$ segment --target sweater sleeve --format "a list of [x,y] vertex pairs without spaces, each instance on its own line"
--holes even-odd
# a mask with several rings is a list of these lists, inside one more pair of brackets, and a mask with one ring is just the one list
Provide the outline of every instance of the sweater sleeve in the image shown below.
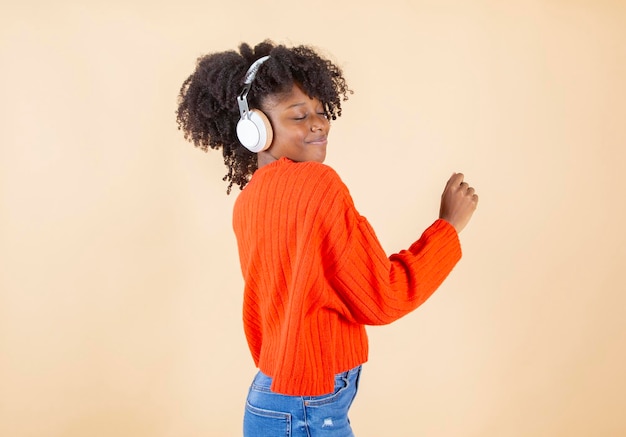
[[[327,244],[328,251],[325,256],[327,264],[327,278],[340,302],[339,306],[344,306],[344,316],[352,318],[355,322],[370,325],[388,324],[413,311],[431,296],[449,274],[461,257],[461,248],[457,233],[453,226],[444,220],[438,219],[407,249],[387,257],[369,222],[356,211],[346,187],[344,196],[345,202],[345,213],[342,219],[328,225],[332,228],[327,235],[333,237],[335,244]],[[344,239],[336,238],[343,233]]]

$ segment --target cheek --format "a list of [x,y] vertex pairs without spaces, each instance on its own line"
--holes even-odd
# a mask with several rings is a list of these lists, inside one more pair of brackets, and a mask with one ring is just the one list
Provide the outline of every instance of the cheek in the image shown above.
[[293,143],[297,143],[303,141],[306,136],[306,131],[298,127],[294,127],[286,128],[283,127],[278,134],[283,142]]

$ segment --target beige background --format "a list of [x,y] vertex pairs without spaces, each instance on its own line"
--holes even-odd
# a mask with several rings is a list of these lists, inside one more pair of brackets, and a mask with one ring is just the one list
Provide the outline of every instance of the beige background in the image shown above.
[[334,0],[313,2],[261,1],[91,2],[65,0],[1,6],[0,26],[0,435],[8,437],[132,436],[137,437],[240,436],[242,408],[253,369],[240,325],[241,279],[229,215],[235,196],[226,196],[220,153],[204,154],[184,141],[175,124],[176,95],[199,55],[269,38],[286,44],[312,43],[342,66],[355,94],[345,105],[345,116],[334,123],[327,162],[337,169],[347,183],[362,214],[368,217],[389,253],[407,247],[436,217],[440,192],[452,171],[463,171],[481,195],[479,210],[461,236],[465,257],[434,297],[415,313],[390,326],[370,329],[371,355],[351,417],[358,436],[626,436],[626,292],[625,268],[626,3],[616,0],[474,1],[455,0],[362,2]]

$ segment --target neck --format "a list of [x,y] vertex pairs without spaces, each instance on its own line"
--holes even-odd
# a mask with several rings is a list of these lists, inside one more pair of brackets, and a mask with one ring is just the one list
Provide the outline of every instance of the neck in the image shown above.
[[260,168],[264,166],[273,162],[277,161],[278,160],[267,151],[262,151],[257,153],[257,167]]

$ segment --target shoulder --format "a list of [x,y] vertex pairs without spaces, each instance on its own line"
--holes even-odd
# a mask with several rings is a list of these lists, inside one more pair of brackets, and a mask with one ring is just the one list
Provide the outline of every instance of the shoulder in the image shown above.
[[295,162],[284,158],[280,159],[257,170],[249,183],[240,194],[236,204],[260,201],[266,205],[269,199],[280,199],[281,204],[288,204],[292,207],[305,208],[310,212],[317,209],[344,207],[352,207],[353,203],[348,189],[338,174],[333,168],[326,164],[315,162]]
[[331,189],[347,192],[347,188],[336,171],[329,165],[313,161],[301,162],[292,161],[286,158],[281,159],[263,167],[255,172],[249,185],[272,185],[272,188],[287,191],[294,189],[298,191],[304,190],[304,191],[323,188]]
[[308,177],[314,177],[321,178],[325,180],[329,183],[340,185],[346,187],[338,174],[333,168],[326,164],[315,162],[302,162],[300,163],[293,163],[298,166],[303,176]]
[[303,192],[314,197],[318,197],[323,203],[327,203],[333,200],[346,204],[352,204],[352,200],[349,191],[347,187],[337,172],[330,166],[322,163],[314,162],[304,162],[300,163],[296,163],[299,182]]

